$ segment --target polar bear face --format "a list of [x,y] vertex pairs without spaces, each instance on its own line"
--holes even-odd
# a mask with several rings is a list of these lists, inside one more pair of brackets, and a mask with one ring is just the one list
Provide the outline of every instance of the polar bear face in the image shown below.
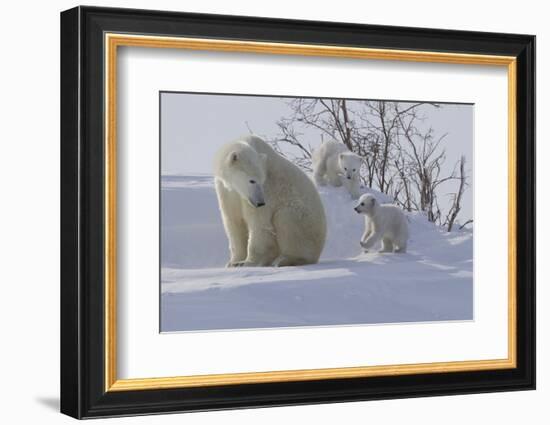
[[361,164],[361,157],[354,153],[350,152],[339,153],[338,162],[341,171],[342,177],[351,180],[358,180]]
[[362,214],[369,215],[373,215],[378,205],[378,202],[374,196],[370,194],[365,194],[360,197],[356,206],[354,209],[357,213]]
[[259,153],[248,146],[242,147],[229,153],[226,159],[227,163],[223,177],[223,184],[230,190],[234,190],[245,200],[251,205],[257,208],[266,205],[264,194],[264,185],[266,178],[267,155]]

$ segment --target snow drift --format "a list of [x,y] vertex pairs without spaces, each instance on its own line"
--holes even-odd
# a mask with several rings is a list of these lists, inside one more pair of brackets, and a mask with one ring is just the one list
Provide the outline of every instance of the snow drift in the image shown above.
[[[419,213],[408,214],[410,236],[408,254],[362,253],[359,243],[365,220],[353,210],[355,203],[343,188],[323,187],[320,191],[326,212],[328,229],[327,241],[319,264],[297,267],[275,268],[223,268],[229,257],[228,246],[219,211],[212,176],[197,175],[193,176],[163,176],[161,186],[161,332],[178,331],[340,325],[473,319],[473,247],[471,229],[449,233],[429,222]],[[391,201],[379,192],[364,190],[374,194],[382,203]]]

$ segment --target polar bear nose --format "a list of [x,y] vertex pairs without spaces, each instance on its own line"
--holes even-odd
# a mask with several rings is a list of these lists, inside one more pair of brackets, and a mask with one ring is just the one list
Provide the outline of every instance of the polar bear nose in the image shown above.
[[259,202],[255,205],[258,207],[261,207],[265,205],[265,202]]

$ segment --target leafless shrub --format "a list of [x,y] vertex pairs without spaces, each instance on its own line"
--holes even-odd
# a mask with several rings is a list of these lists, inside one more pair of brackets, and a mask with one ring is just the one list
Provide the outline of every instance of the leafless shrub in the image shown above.
[[[320,134],[321,139],[341,141],[350,150],[361,156],[365,162],[360,172],[363,184],[392,196],[395,202],[407,211],[421,211],[425,213],[429,221],[444,226],[451,232],[461,209],[461,203],[468,180],[465,157],[461,157],[451,173],[444,173],[444,164],[447,160],[445,149],[441,146],[446,134],[436,136],[434,128],[425,129],[421,106],[441,107],[432,103],[410,103],[387,101],[361,101],[340,99],[296,98],[287,102],[292,113],[276,122],[280,133],[269,140],[275,150],[307,171],[311,171],[313,146],[305,143],[304,132],[314,129]],[[460,183],[455,193],[451,193],[451,203],[443,214],[439,202],[441,187],[444,183],[455,180]]]

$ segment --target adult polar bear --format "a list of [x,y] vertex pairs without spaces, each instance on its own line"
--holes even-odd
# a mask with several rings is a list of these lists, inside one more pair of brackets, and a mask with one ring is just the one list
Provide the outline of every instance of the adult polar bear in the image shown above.
[[324,246],[326,234],[326,220],[323,206],[319,195],[311,180],[296,166],[278,154],[260,138],[255,136],[248,136],[225,145],[216,154],[214,167],[216,192],[225,229],[228,237],[231,256],[227,267],[246,266],[289,266],[317,263]]

